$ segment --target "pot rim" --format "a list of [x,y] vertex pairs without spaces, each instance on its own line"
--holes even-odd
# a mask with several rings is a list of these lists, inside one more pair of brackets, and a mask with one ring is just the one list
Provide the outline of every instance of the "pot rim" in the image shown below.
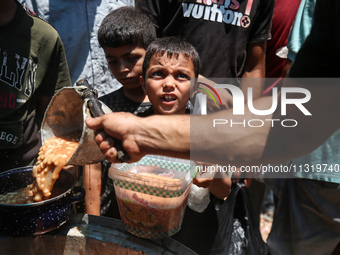
[[[66,173],[66,175],[70,175],[73,180],[73,183],[71,187],[67,190],[61,194],[57,196],[50,199],[44,200],[43,201],[26,204],[6,204],[0,203],[0,206],[4,207],[21,208],[34,207],[42,205],[49,204],[66,196],[71,193],[76,183],[75,176],[74,178],[73,174],[64,169],[62,169],[60,173]],[[23,167],[20,167],[8,170],[1,173],[0,172],[0,176],[1,178],[4,174],[8,174],[11,172],[25,172],[32,171],[33,167],[34,166],[27,166]]]

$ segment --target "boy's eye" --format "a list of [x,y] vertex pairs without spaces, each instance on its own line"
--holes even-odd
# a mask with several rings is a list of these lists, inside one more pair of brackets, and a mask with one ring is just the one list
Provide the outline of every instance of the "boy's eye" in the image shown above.
[[160,71],[157,71],[152,73],[152,77],[162,77],[163,75],[164,74]]
[[184,74],[185,73],[180,73],[179,75],[178,73],[178,78],[181,79],[185,79],[185,80],[189,79],[188,75]]
[[141,58],[138,56],[131,56],[133,57],[129,57],[128,60],[130,62],[136,62]]
[[108,63],[110,65],[117,65],[118,61],[116,60],[109,60]]

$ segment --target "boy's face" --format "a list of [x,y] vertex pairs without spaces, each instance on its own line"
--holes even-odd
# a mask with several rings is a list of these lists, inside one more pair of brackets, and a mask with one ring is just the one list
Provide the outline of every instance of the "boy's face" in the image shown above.
[[194,68],[192,61],[185,58],[183,54],[180,54],[177,59],[176,56],[168,57],[166,53],[162,55],[158,54],[151,56],[150,63],[146,71],[145,80],[142,77],[141,83],[145,92],[153,106],[156,114],[184,114],[186,106],[190,96],[190,80],[195,77]]
[[127,89],[134,89],[140,86],[140,77],[142,74],[142,67],[145,54],[145,49],[135,45],[125,45],[120,47],[115,48],[109,47],[104,48],[105,55],[108,63],[109,68],[115,78]]

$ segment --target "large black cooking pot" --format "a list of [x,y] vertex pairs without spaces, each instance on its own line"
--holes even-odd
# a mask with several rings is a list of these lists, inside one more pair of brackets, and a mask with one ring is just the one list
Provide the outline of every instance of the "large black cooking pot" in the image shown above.
[[[61,170],[59,179],[56,182],[53,189],[52,198],[44,201],[28,204],[18,204],[14,205],[6,204],[0,204],[0,235],[20,236],[37,235],[45,233],[57,228],[68,220],[72,212],[72,204],[83,200],[86,191],[80,186],[74,187],[76,182],[74,175],[65,170]],[[34,179],[32,175],[32,167],[21,167],[0,173],[0,194],[5,194],[25,187],[29,184],[33,183]],[[56,189],[57,194],[53,194]]]

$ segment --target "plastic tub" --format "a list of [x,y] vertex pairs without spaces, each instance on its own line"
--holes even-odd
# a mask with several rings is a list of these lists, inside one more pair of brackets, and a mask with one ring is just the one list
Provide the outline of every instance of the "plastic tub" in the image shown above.
[[113,179],[117,200],[122,220],[127,231],[134,235],[145,238],[153,239],[167,237],[176,233],[180,230],[191,186],[192,175],[195,169],[195,165],[192,161],[160,156],[147,155],[138,162],[131,164],[124,163],[112,165],[109,172],[109,177]]

